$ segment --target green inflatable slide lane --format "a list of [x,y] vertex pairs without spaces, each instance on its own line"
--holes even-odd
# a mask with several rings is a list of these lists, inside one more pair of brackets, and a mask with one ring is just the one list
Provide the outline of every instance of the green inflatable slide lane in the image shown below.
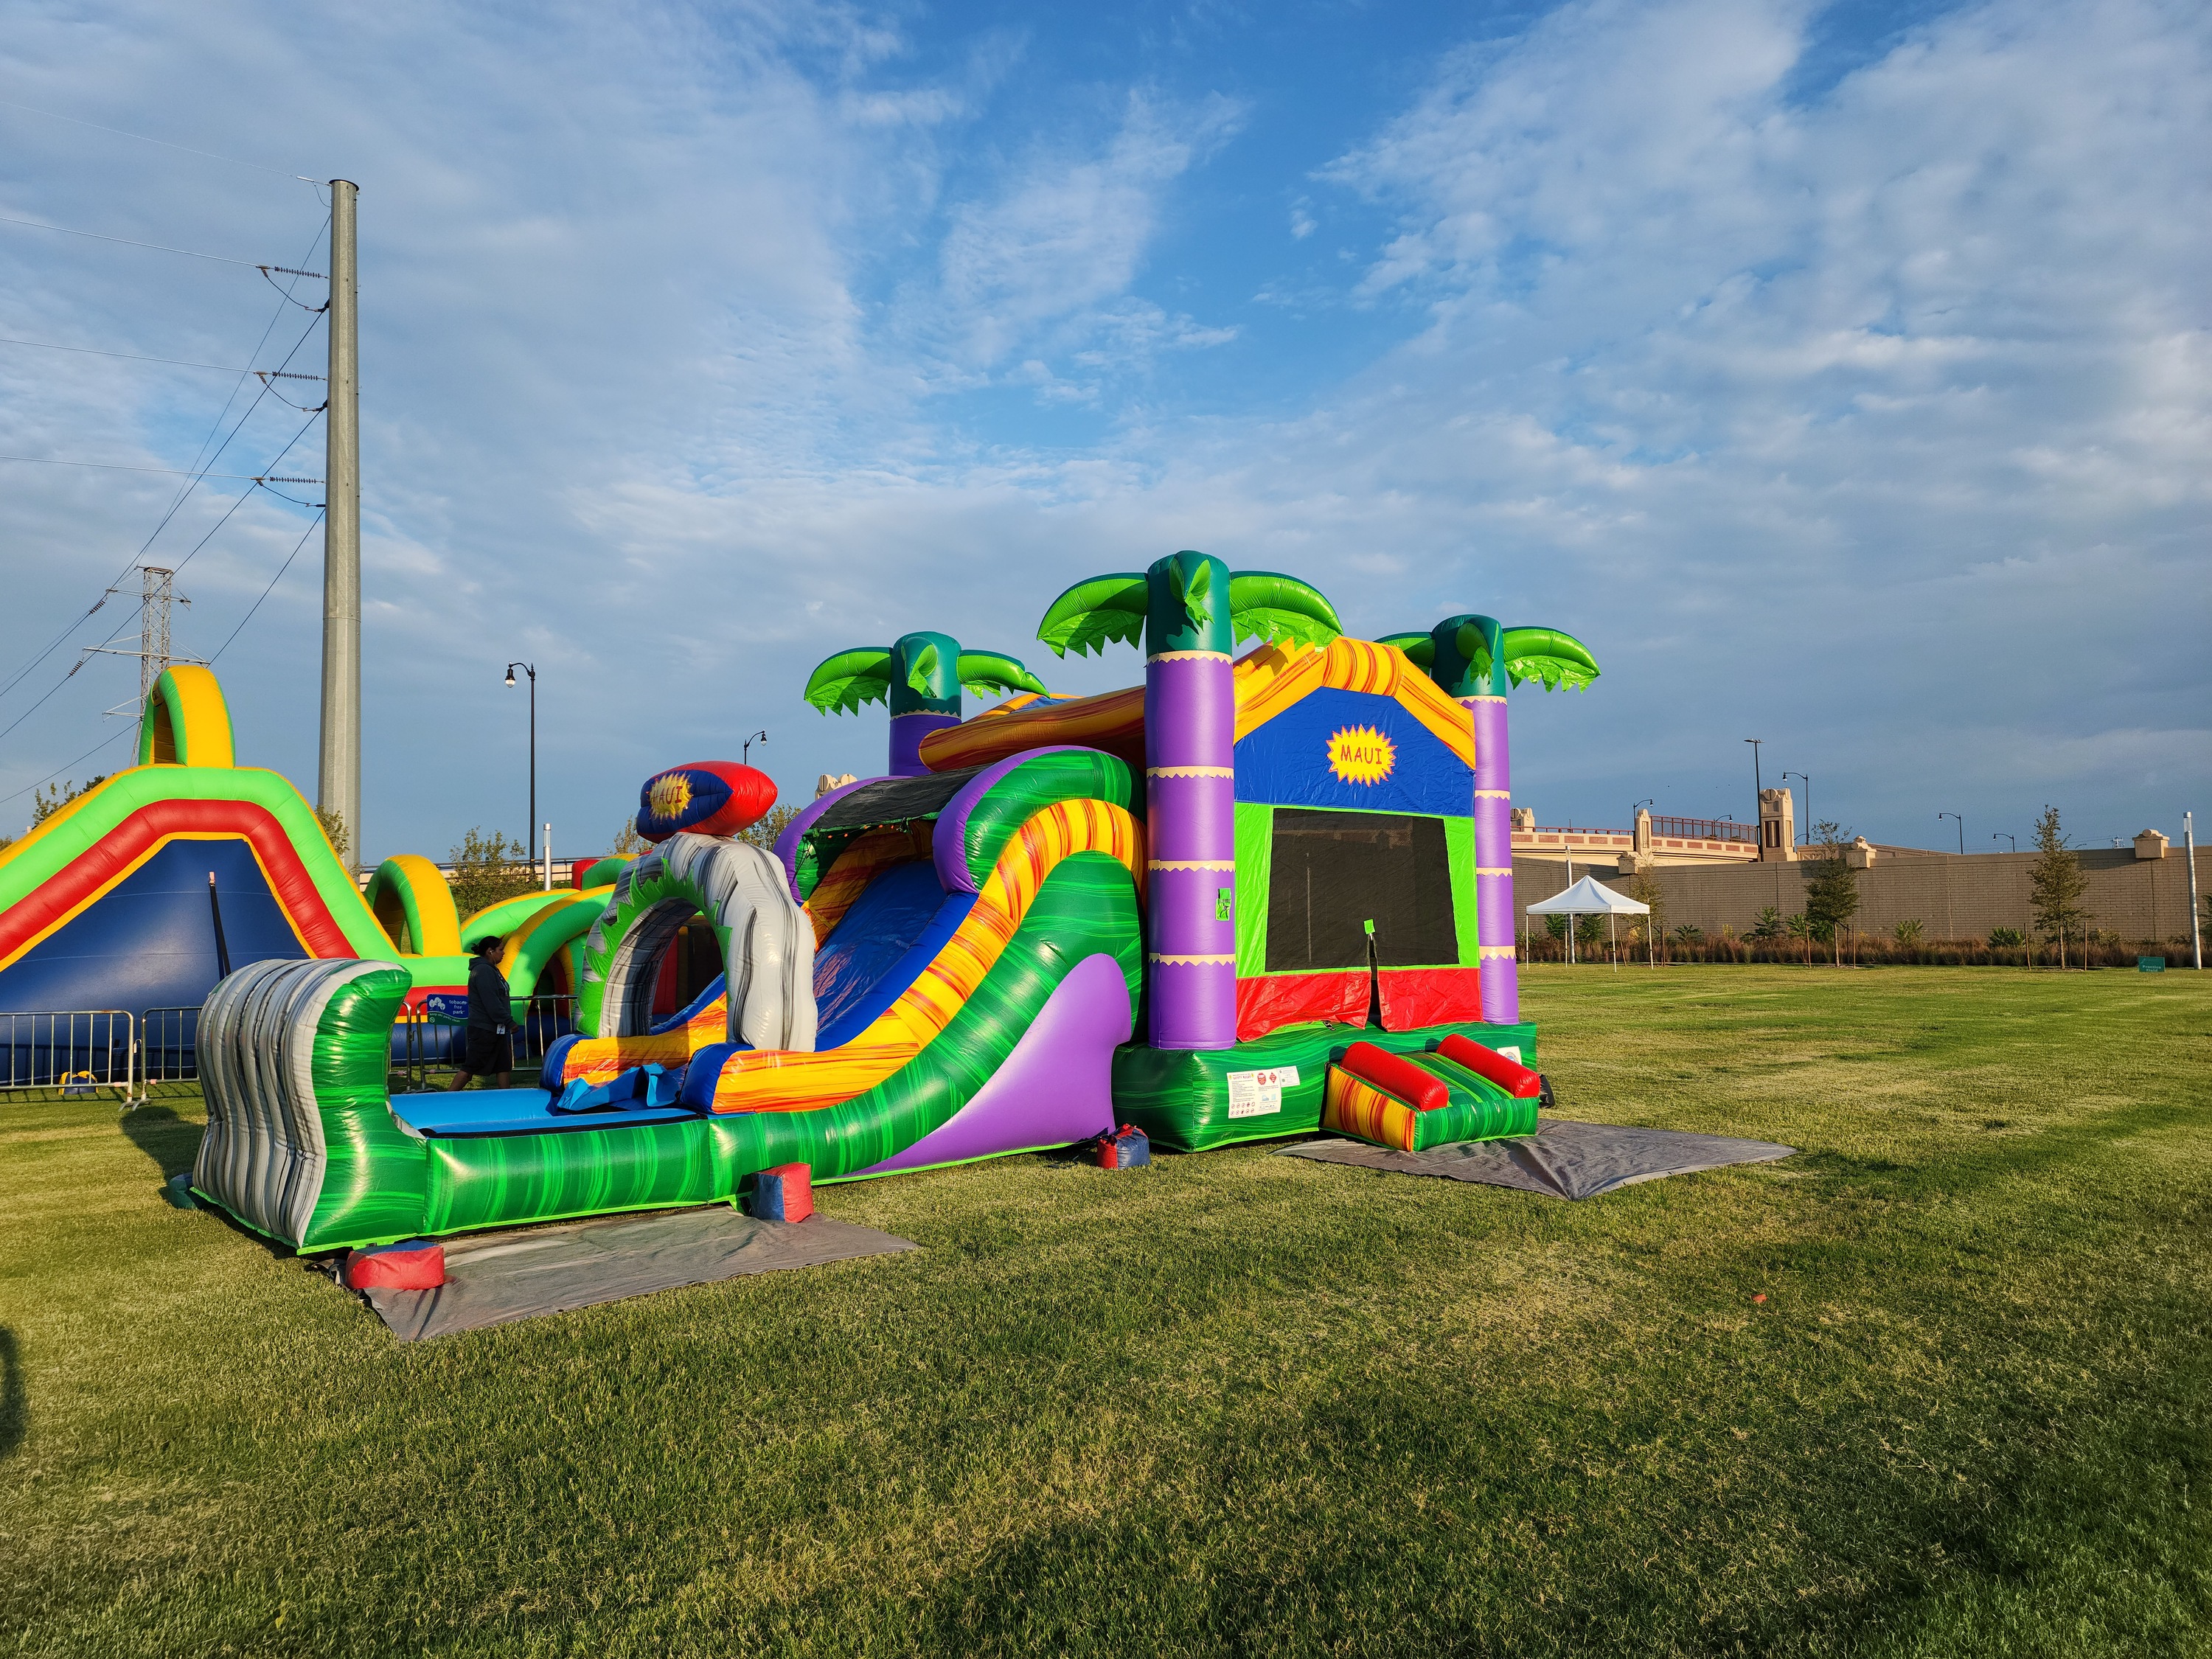
[[1117,1115],[1170,1150],[1194,1152],[1229,1144],[1315,1132],[1321,1125],[1328,1069],[1353,1042],[1364,1041],[1407,1056],[1444,1079],[1453,1091],[1452,1123],[1486,1123],[1499,1108],[1477,1106],[1476,1085],[1516,1112],[1526,1106],[1527,1127],[1480,1128],[1453,1135],[1441,1123],[1431,1143],[1533,1133],[1536,1103],[1514,1101],[1490,1084],[1425,1048],[1453,1033],[1511,1054],[1533,1068],[1536,1060],[1535,1026],[1461,1023],[1400,1032],[1318,1023],[1284,1028],[1255,1041],[1218,1051],[1165,1051],[1133,1044],[1117,1051],[1113,1073]]
[[407,969],[366,962],[256,963],[226,980],[203,1013],[201,1048],[209,1078],[209,1127],[194,1173],[194,1190],[258,1230],[307,1253],[609,1212],[699,1204],[734,1199],[744,1177],[781,1163],[805,1162],[823,1182],[868,1170],[950,1120],[1003,1062],[1069,971],[1096,955],[1115,961],[1134,1003],[1140,978],[1141,927],[1129,872],[1111,856],[1084,852],[1055,866],[995,964],[937,1039],[885,1081],[852,1099],[812,1109],[711,1115],[623,1127],[463,1138],[423,1137],[401,1122],[385,1089],[390,1029],[411,983]]

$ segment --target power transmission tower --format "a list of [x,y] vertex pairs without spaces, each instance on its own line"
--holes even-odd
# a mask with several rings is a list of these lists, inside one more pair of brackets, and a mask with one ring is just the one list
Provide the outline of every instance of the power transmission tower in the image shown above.
[[[140,661],[139,691],[137,704],[113,708],[103,712],[112,715],[138,715],[160,675],[176,659],[197,663],[198,659],[173,659],[171,646],[171,610],[173,604],[190,605],[189,599],[174,593],[173,568],[143,565],[139,567],[142,595],[140,641],[137,650],[109,646],[84,648],[81,655],[109,654],[135,657]],[[123,591],[119,585],[108,590],[111,594]]]

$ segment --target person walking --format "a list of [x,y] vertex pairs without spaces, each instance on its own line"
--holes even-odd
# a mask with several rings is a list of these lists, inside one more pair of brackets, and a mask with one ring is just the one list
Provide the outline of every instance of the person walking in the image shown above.
[[504,943],[497,937],[486,937],[475,943],[469,975],[464,1061],[448,1088],[453,1091],[465,1087],[475,1077],[495,1076],[497,1088],[511,1086],[513,1011],[509,988],[497,964]]

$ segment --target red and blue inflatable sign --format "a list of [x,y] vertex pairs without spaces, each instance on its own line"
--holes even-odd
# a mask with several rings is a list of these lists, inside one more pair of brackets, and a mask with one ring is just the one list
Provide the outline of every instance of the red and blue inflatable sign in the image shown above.
[[761,819],[775,803],[777,790],[772,780],[757,769],[738,763],[700,762],[669,768],[653,775],[641,787],[635,829],[647,841],[658,843],[681,831],[721,837],[732,835]]

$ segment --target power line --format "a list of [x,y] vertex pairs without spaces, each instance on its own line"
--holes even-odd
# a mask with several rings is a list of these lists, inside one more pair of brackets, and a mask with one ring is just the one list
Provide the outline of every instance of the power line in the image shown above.
[[0,223],[12,224],[153,250],[263,270],[281,270],[290,275],[327,280],[321,273],[271,266],[265,264],[150,243],[1,215]]
[[205,479],[262,483],[262,475],[228,475],[179,469],[86,462],[58,459],[0,456],[0,462],[52,465],[100,470],[118,470]]
[[0,337],[0,343],[106,356],[120,359],[212,370],[241,375],[251,374],[266,374],[273,378],[320,381],[326,377],[279,371],[263,371],[124,353],[103,349],[32,341],[8,337]]
[[[216,450],[213,455],[208,454],[208,447],[215,440],[245,383],[246,372],[241,372],[224,404],[196,451],[194,460],[196,469],[200,466],[204,459],[210,465],[224,452],[235,439],[263,397],[268,394],[270,382],[264,379],[261,383],[261,390],[232,429],[230,434]],[[87,611],[64,628],[43,649],[13,676],[4,686],[0,686],[0,696],[4,696],[61,645],[105,605],[110,593],[104,591]],[[197,488],[204,474],[195,471],[186,484],[181,488],[160,521],[117,577],[108,586],[111,591],[146,554],[162,532]],[[283,314],[285,303],[298,303],[290,299],[289,294],[280,289],[283,297],[252,351],[248,355],[249,360],[259,355]],[[11,732],[73,676],[83,660],[81,657],[79,661],[46,694],[7,727],[5,732]],[[279,365],[280,371],[289,368],[289,363],[313,331],[315,322],[312,319]],[[308,252],[320,241],[330,223],[328,215],[311,239]]]
[[294,561],[323,518],[323,513],[319,510],[295,548],[246,616],[209,660],[210,666],[221,657],[250,621]]
[[0,105],[50,118],[125,137],[141,142],[264,172],[316,186],[321,182],[303,175],[286,174],[276,168],[210,152],[41,109],[1,99]]
[[0,797],[0,805],[3,805],[34,790],[52,781],[78,765],[100,750],[107,747],[121,738],[133,733],[134,728],[124,727],[113,732],[82,754],[42,778],[6,797]]

